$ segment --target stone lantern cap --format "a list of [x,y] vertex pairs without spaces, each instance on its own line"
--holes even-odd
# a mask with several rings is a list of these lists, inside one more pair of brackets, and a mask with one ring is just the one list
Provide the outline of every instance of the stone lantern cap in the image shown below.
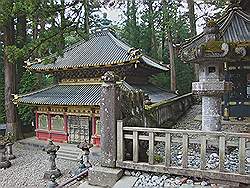
[[48,140],[49,143],[48,144],[45,148],[42,149],[48,153],[48,154],[52,153],[56,153],[60,148],[60,146],[56,146],[53,142],[52,140]]
[[250,58],[250,37],[248,27],[249,29],[249,23],[250,18],[249,11],[244,10],[243,3],[234,3],[230,2],[233,3],[229,5],[224,15],[217,20],[212,20],[208,21],[204,30],[201,34],[189,39],[188,41],[182,44],[180,52],[180,56],[185,63],[195,63],[200,64],[210,62],[216,62],[220,63],[229,62],[248,62]]
[[114,83],[119,80],[119,77],[112,71],[108,71],[100,78],[105,82],[110,83]]
[[77,146],[77,147],[83,151],[89,151],[89,149],[93,147],[93,144],[89,143],[85,140],[84,141],[79,143]]

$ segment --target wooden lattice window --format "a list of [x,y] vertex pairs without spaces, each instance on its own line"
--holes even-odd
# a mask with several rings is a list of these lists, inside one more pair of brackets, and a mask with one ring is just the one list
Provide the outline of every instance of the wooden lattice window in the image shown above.
[[52,130],[63,131],[64,129],[64,120],[63,116],[59,115],[54,115],[56,116],[52,116],[51,119],[51,128]]
[[48,127],[48,118],[46,114],[41,114],[40,116],[39,114],[38,121],[38,125],[39,129],[46,129],[47,131]]

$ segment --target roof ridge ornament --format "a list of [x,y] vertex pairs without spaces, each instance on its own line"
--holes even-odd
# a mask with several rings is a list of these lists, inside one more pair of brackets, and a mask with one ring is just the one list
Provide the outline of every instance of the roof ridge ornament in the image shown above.
[[140,49],[131,48],[128,50],[128,54],[134,58],[138,59],[139,58],[142,56],[142,50]]
[[112,71],[108,71],[100,78],[106,83],[114,83],[119,80],[119,77]]
[[216,40],[218,38],[219,32],[219,28],[215,20],[209,20],[207,23],[205,28],[204,31],[206,38],[205,37],[206,42],[210,41],[211,40]]
[[241,46],[235,48],[235,52],[236,54],[242,56],[240,57],[245,57],[247,55],[247,51],[245,47]]

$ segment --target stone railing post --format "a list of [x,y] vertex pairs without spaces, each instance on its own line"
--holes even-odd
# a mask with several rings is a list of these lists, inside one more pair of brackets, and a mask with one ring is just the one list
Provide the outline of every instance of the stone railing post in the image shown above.
[[101,91],[100,110],[101,134],[101,167],[92,167],[94,168],[89,170],[88,179],[89,184],[98,186],[107,187],[111,187],[119,180],[123,173],[121,169],[116,168],[117,144],[117,124],[116,126],[117,121],[120,117],[121,110],[120,109],[120,104],[119,87],[116,83],[117,77],[113,72],[109,71],[104,74],[102,78],[103,82]]
[[117,133],[116,126],[117,120],[119,117],[120,112],[119,89],[118,85],[116,83],[117,79],[116,75],[112,72],[108,71],[110,72],[105,73],[102,79],[104,81],[102,87],[101,94],[100,111],[101,133],[101,148],[102,156],[101,165],[105,167],[115,167],[116,165],[116,155],[117,149],[116,145],[117,139]]

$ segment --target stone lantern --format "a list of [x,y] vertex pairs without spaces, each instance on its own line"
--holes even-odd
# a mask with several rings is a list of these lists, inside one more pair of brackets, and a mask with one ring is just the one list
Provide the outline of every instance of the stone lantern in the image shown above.
[[49,143],[48,144],[43,150],[47,152],[48,155],[49,153],[49,161],[51,162],[50,169],[45,172],[44,175],[44,179],[50,179],[50,178],[53,174],[55,178],[62,176],[61,175],[61,174],[60,170],[56,167],[56,163],[55,160],[57,156],[56,154],[60,147],[61,146],[57,146],[51,141],[53,140],[49,140]]
[[[221,102],[222,95],[226,92],[231,90],[231,86],[230,82],[224,81],[224,62],[216,59],[211,58],[211,59],[207,58],[206,60],[199,62],[199,81],[192,84],[192,89],[193,93],[202,96],[202,130],[207,131],[217,131],[221,130]],[[217,51],[217,47],[220,51],[221,55],[227,54],[229,50],[229,45],[225,43],[221,43],[217,41],[217,36],[219,31],[217,26],[215,22],[212,21],[208,22],[204,32],[205,33],[204,38],[205,38],[204,45],[201,45],[196,48],[196,57],[201,59],[205,57],[206,50]]]
[[74,173],[71,173],[72,178],[73,177],[78,175],[83,172],[87,169],[93,166],[91,164],[89,161],[90,148],[94,147],[93,146],[93,144],[89,143],[85,140],[82,142],[81,142],[77,145],[77,149],[78,148],[82,150],[82,155],[80,157],[79,161],[79,165],[77,169],[72,172]]
[[13,135],[11,133],[7,133],[6,138],[7,143],[6,146],[8,157],[9,160],[12,160],[16,158],[16,157],[13,153],[13,148],[12,150],[13,146],[13,143],[14,145],[13,140]]
[[85,140],[84,141],[78,144],[77,147],[82,150],[83,154],[82,152],[83,155],[81,157],[80,163],[84,165],[86,169],[87,168],[91,167],[91,165],[89,161],[90,148],[94,147],[93,146],[93,144],[89,143]]
[[8,143],[5,137],[1,136],[0,137],[0,169],[4,168],[5,169],[10,167],[11,165],[11,163],[6,155],[7,148],[6,150],[6,144]]
[[218,40],[219,36],[219,28],[216,22],[209,20],[201,38],[197,39],[199,43],[198,44],[194,42],[193,43],[183,47],[182,52],[182,59],[187,62],[199,64],[199,78],[198,82],[193,82],[192,87],[193,94],[201,96],[202,100],[202,130],[207,131],[221,131],[221,107],[222,97],[225,92],[230,91],[232,87],[231,83],[224,80],[224,64],[227,60],[226,56],[227,56],[231,48],[230,44],[228,44],[222,41]]

